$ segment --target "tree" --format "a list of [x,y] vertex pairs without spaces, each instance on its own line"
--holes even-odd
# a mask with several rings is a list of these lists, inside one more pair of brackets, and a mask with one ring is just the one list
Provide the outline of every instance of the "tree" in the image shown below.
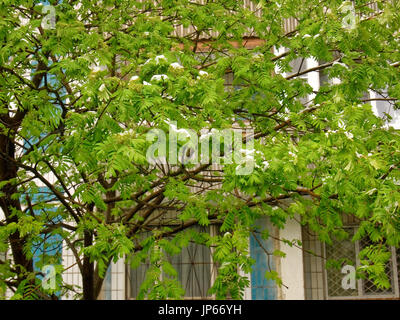
[[[15,298],[21,298],[40,283],[37,276],[44,265],[54,263],[58,258],[43,252],[41,260],[34,265],[33,249],[50,236],[58,235],[74,254],[83,280],[83,299],[97,299],[110,261],[126,257],[128,264],[137,265],[149,258],[151,266],[140,296],[181,298],[182,290],[165,255],[177,253],[191,241],[214,248],[214,259],[221,265],[212,290],[219,299],[228,296],[240,298],[249,281],[238,270],[249,271],[253,262],[248,256],[247,239],[256,229],[258,217],[267,216],[275,226],[283,229],[287,220],[298,213],[301,225],[306,225],[328,244],[333,237],[346,238],[342,225],[342,215],[352,215],[362,221],[355,238],[368,236],[374,244],[365,253],[363,271],[382,287],[389,284],[382,271],[388,245],[399,246],[399,187],[400,141],[398,132],[374,115],[364,93],[369,90],[388,93],[386,100],[396,105],[400,96],[399,77],[400,52],[398,38],[400,19],[396,2],[378,1],[378,12],[371,9],[366,0],[355,1],[354,15],[341,1],[255,1],[252,6],[234,0],[198,1],[97,1],[51,1],[57,21],[52,27],[48,12],[36,1],[0,1],[1,72],[0,202],[5,218],[0,225],[1,251],[11,250],[12,259],[0,262],[0,286],[17,290]],[[235,144],[229,146],[241,154],[238,160],[215,167],[212,161],[195,163],[174,161],[173,156],[158,148],[158,162],[149,163],[148,152],[155,140],[150,139],[155,129],[163,130],[168,151],[174,132],[184,132],[177,145],[185,159],[194,156],[188,144],[189,128],[204,138],[204,130],[233,128],[254,129],[254,135],[243,135],[243,140],[254,144],[254,150],[242,150]],[[58,276],[56,289],[37,289],[33,298],[56,297],[55,292],[73,290]],[[322,71],[328,80],[315,90],[302,76]],[[221,233],[215,236],[192,230],[191,226],[217,224]],[[254,166],[250,174],[237,174],[243,159]],[[226,156],[227,139],[218,140],[219,158]],[[296,25],[290,32],[282,26],[288,18],[294,18]],[[232,74],[234,91],[224,86],[226,74]],[[306,66],[304,60],[315,59],[315,67]],[[169,273],[170,277],[160,281],[161,272]],[[298,70],[292,67],[296,58],[300,63]],[[186,32],[175,32],[176,28],[185,28]],[[268,274],[279,282],[277,274]],[[204,150],[210,150],[210,139]]]

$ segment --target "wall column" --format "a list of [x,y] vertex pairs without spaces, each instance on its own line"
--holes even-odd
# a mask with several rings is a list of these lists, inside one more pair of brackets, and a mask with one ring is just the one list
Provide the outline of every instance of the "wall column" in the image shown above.
[[[303,256],[303,252],[300,248],[293,246],[292,247],[280,241],[280,250],[286,254],[286,257],[281,259],[280,268],[280,275],[284,286],[282,286],[280,298],[284,300],[305,300],[304,287]],[[281,239],[292,240],[302,240],[301,225],[295,220],[292,219],[287,221],[285,228],[279,231],[279,235]]]

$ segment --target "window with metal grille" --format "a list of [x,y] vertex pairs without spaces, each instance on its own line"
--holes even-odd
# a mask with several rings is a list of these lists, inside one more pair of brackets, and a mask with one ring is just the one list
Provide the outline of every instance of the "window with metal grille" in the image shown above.
[[[391,288],[387,289],[379,289],[370,279],[355,279],[352,285],[346,285],[346,279],[351,271],[356,269],[360,265],[359,256],[360,251],[371,244],[368,238],[359,241],[353,242],[349,240],[335,240],[332,245],[325,245],[325,256],[327,260],[332,259],[341,262],[341,268],[327,268],[325,272],[326,284],[326,295],[328,299],[343,298],[351,299],[358,298],[391,298],[399,296],[399,290],[398,271],[397,263],[399,258],[396,254],[395,248],[390,248],[392,255],[386,266],[386,273],[391,283]],[[356,233],[356,227],[349,227],[345,229],[349,234],[349,239]]]
[[185,292],[185,298],[200,298],[198,299],[210,298],[208,292],[211,286],[213,267],[210,248],[205,246],[191,243],[185,248],[183,248],[181,254],[170,257],[170,262],[177,271],[178,273],[178,279],[182,285]]
[[[191,242],[187,247],[182,248],[181,253],[173,256],[169,256],[168,260],[178,273],[178,279],[185,291],[184,299],[211,299],[212,297],[208,292],[211,287],[216,275],[216,265],[212,259],[212,251],[209,247]],[[134,299],[138,296],[142,282],[144,281],[149,265],[148,261],[135,268],[128,271],[129,297]],[[213,233],[216,230],[214,226],[208,227],[195,226],[194,228],[199,232],[209,232]],[[167,277],[164,273],[163,276]]]

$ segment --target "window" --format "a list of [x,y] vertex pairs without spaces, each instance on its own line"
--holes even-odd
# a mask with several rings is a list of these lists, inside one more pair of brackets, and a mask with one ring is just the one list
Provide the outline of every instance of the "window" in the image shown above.
[[182,285],[185,292],[185,298],[209,298],[208,291],[211,287],[212,281],[213,266],[212,262],[211,251],[208,247],[192,243],[190,243],[187,247],[182,250],[181,254],[170,257],[170,262],[177,271],[178,273],[178,279]]
[[[353,297],[364,298],[395,297],[399,296],[398,288],[397,269],[396,252],[394,248],[390,248],[392,255],[386,266],[386,273],[391,282],[391,289],[380,289],[375,286],[371,280],[367,279],[356,279],[353,285],[344,285],[344,279],[350,270],[359,266],[360,264],[358,257],[360,251],[368,246],[372,244],[367,238],[359,241],[353,242],[350,240],[340,241],[336,241],[331,245],[325,245],[325,253],[327,259],[333,259],[343,261],[341,270],[330,268],[326,269],[327,298],[340,298]],[[356,233],[356,227],[348,227],[346,231],[349,233],[349,240]]]
[[376,108],[375,109],[378,116],[384,119],[388,119],[387,124],[394,127],[396,129],[400,129],[400,111],[395,109],[394,100],[391,100],[386,89],[381,92],[371,92],[371,98],[376,99],[375,101],[371,101],[371,105]]
[[272,238],[264,239],[260,236],[263,230],[268,229],[271,233],[273,229],[268,219],[262,218],[257,221],[257,224],[260,228],[257,233],[253,233],[250,237],[250,256],[255,260],[255,264],[252,266],[251,279],[251,300],[275,300],[277,297],[277,287],[274,280],[267,280],[265,276],[266,271],[276,271],[276,261],[277,257],[273,256],[272,252],[274,251],[274,241]]
[[[303,228],[303,236],[304,277],[305,285],[305,298],[314,300],[327,299],[373,299],[382,298],[387,299],[400,297],[399,290],[399,277],[400,249],[390,248],[392,253],[391,258],[386,266],[386,273],[391,282],[391,289],[379,289],[368,279],[355,279],[353,283],[346,281],[346,277],[360,265],[358,255],[361,250],[370,244],[369,240],[365,239],[354,242],[350,240],[357,230],[357,224],[355,223],[345,228],[349,235],[349,240],[334,241],[332,245],[325,245],[318,240],[316,235],[309,231],[308,228]],[[332,259],[342,262],[340,269],[325,267],[327,259]]]
[[[287,76],[289,76],[297,74],[303,72],[307,70],[307,59],[302,57],[299,57],[294,60],[292,60],[289,64],[292,69],[291,71],[287,73]],[[307,75],[305,74],[298,76],[303,79],[307,79]]]
[[[180,254],[168,257],[169,261],[178,273],[178,279],[185,291],[184,299],[210,299],[213,297],[207,293],[211,287],[216,275],[216,265],[212,259],[212,253],[211,249],[203,245],[191,243],[188,246],[183,248]],[[147,262],[134,269],[130,269],[128,273],[129,297],[134,299],[138,296],[142,282],[145,278],[147,269],[149,268],[149,263]],[[216,226],[206,227],[200,227],[196,226],[195,228],[200,232],[216,232]]]
[[[169,261],[178,273],[178,279],[185,291],[184,299],[213,299],[214,297],[208,293],[214,282],[217,275],[218,264],[212,261],[212,249],[191,242],[187,247],[183,248],[182,253],[169,257]],[[255,259],[255,263],[250,274],[248,274],[249,278],[251,284],[246,299],[261,300],[275,300],[278,294],[276,283],[272,280],[267,280],[264,273],[268,270],[276,270],[276,257],[272,255],[274,248],[274,240],[270,238],[266,240],[262,238],[260,232],[266,228],[270,229],[270,223],[265,219],[260,219],[257,224],[260,228],[257,232],[250,236],[249,242],[251,258]],[[129,269],[127,273],[128,298],[132,299],[136,299],[139,293],[141,285],[146,276],[146,272],[150,266],[148,260],[137,268]],[[203,232],[210,232],[212,235],[218,232],[220,226],[211,226],[209,227],[195,227]]]

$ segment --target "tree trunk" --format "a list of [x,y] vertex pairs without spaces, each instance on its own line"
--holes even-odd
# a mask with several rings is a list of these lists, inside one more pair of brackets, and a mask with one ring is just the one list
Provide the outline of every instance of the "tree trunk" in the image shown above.
[[[96,297],[94,285],[94,263],[90,262],[90,258],[86,255],[84,255],[83,260],[83,270],[82,274],[83,290],[83,299],[86,300],[96,300],[97,297]],[[93,236],[91,231],[85,231],[84,234],[84,246],[85,248],[91,246],[93,242]]]
[[[9,137],[3,134],[0,134],[0,180],[1,182],[16,178],[18,167],[10,160],[15,158],[15,145]],[[18,216],[13,213],[13,209],[19,211],[21,210],[21,205],[19,199],[13,199],[12,196],[17,191],[17,187],[10,183],[8,183],[1,188],[2,195],[0,197],[0,206],[4,213],[7,224],[14,222],[14,223],[18,223]],[[26,240],[25,236],[21,238],[19,231],[15,231],[9,238],[14,262],[18,271],[22,271],[25,270],[29,272],[33,272],[33,263],[32,259],[27,259],[23,250]]]

